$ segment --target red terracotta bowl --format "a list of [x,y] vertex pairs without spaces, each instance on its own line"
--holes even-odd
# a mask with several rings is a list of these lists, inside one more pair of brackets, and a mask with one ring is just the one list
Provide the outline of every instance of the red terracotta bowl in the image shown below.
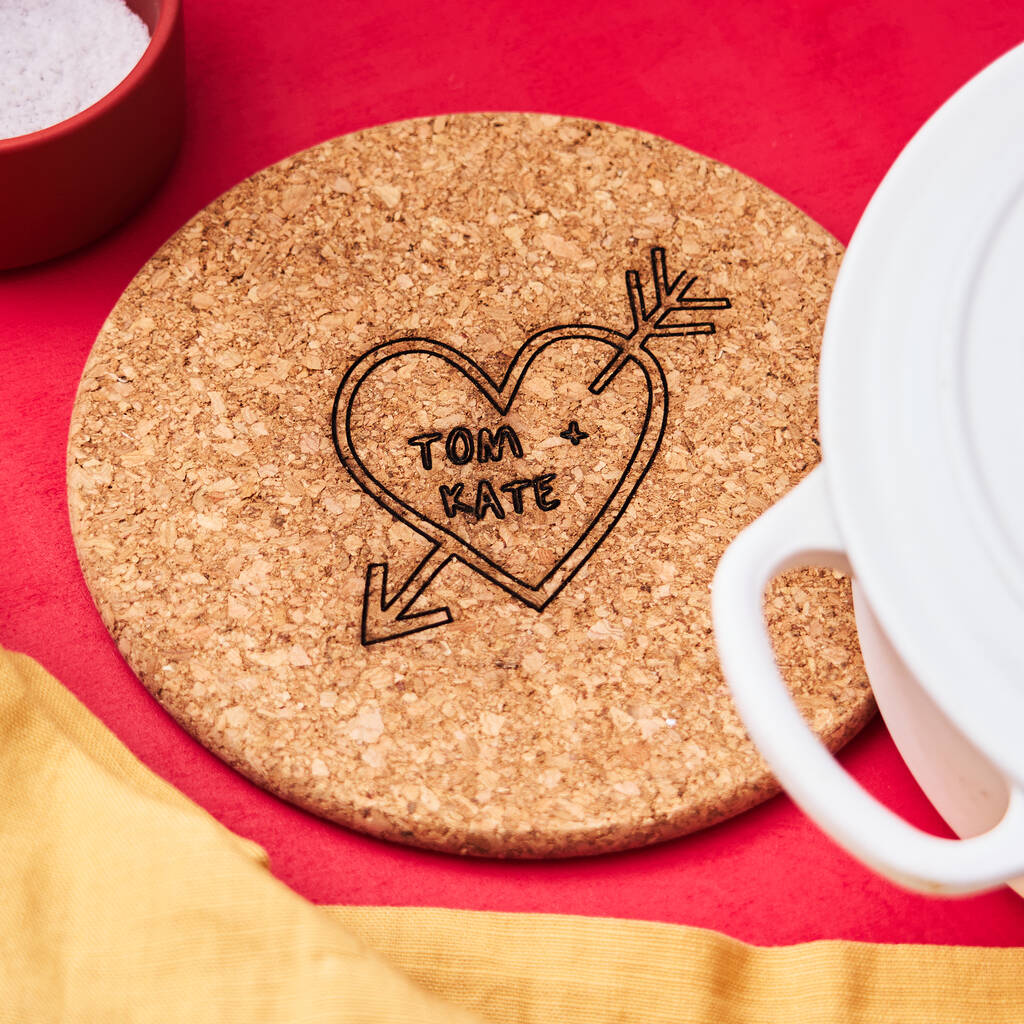
[[126,0],[128,6],[146,22],[152,38],[139,63],[117,87],[84,111],[47,129],[0,141],[0,270],[27,265],[58,256],[90,242],[122,221],[148,198],[165,176],[179,148],[184,124],[184,54],[181,0]]

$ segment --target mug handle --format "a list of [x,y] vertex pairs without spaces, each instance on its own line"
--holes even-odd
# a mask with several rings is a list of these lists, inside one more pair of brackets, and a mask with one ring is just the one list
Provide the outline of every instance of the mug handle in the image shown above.
[[712,586],[712,618],[720,662],[749,734],[778,779],[801,809],[846,849],[879,872],[909,888],[935,894],[967,893],[995,887],[1024,874],[1024,794],[1013,786],[1003,818],[988,832],[962,840],[937,838],[913,826],[881,804],[847,773],[803,720],[779,672],[763,617],[763,591],[775,576],[791,568],[815,566],[850,571],[842,537],[834,517],[822,466],[816,467],[803,481],[750,525],[731,544],[720,560]]

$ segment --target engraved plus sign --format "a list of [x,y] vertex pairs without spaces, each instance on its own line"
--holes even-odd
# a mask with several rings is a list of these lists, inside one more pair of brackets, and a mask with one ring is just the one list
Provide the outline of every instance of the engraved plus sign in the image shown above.
[[581,440],[588,438],[590,436],[579,428],[577,421],[572,420],[566,430],[561,432],[560,436],[570,441],[573,446],[577,446]]

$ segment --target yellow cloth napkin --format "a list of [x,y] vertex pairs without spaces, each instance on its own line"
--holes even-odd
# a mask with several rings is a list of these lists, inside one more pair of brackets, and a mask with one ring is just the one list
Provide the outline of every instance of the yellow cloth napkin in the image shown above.
[[261,849],[233,834],[138,762],[109,731],[34,661],[0,651],[0,1022],[21,1024],[135,1022],[453,1022],[480,1021],[557,1024],[619,1022],[838,1024],[1024,1022],[1024,950],[823,943],[761,950],[704,930],[639,922],[408,908],[314,907],[272,877]]

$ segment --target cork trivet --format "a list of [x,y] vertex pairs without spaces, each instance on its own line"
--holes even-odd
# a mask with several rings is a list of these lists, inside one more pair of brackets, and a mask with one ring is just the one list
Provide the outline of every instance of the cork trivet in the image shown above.
[[[777,790],[737,718],[715,659],[708,585],[725,544],[817,463],[815,367],[826,306],[842,247],[793,206],[737,172],[653,136],[604,124],[517,114],[465,115],[399,123],[336,139],[273,166],[226,193],[175,235],[137,275],[103,327],[83,375],[70,430],[69,485],[72,525],[83,569],[104,620],[146,686],[189,732],[252,780],[307,809],[375,835],[444,850],[483,855],[550,856],[615,850],[683,834],[748,808]],[[830,573],[799,572],[775,584],[766,602],[779,655],[805,717],[834,749],[853,734],[872,711],[844,581]]]

